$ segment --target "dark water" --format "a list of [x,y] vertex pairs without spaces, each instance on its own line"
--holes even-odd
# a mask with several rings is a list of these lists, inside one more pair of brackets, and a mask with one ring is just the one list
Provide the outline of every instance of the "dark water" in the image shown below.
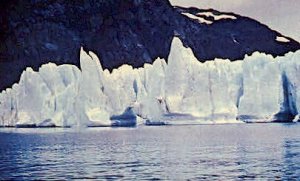
[[0,129],[0,180],[10,179],[19,180],[73,179],[146,180],[152,179],[173,180],[198,180],[206,178],[210,180],[253,180],[280,179],[287,180],[300,178],[300,124],[233,124],[229,125],[172,126],[160,127],[116,128],[95,128],[79,130],[69,129]]

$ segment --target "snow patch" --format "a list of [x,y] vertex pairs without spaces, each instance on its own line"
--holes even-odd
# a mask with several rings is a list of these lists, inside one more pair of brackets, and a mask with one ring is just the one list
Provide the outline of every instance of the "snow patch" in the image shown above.
[[181,14],[182,14],[188,17],[188,18],[196,20],[200,23],[208,24],[212,24],[214,22],[205,19],[201,17],[193,15],[194,14],[186,13],[182,12]]
[[211,12],[201,12],[196,14],[200,16],[202,15],[203,16],[215,18],[213,19],[216,21],[224,19],[237,19],[235,16],[231,15],[224,14],[216,15]]
[[290,42],[290,40],[286,38],[281,36],[277,36],[276,39],[276,41],[286,43]]

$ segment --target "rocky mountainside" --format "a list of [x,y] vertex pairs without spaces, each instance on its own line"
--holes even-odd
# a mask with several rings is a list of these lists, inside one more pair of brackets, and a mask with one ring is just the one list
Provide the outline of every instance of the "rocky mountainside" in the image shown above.
[[251,54],[255,51],[264,52],[276,56],[300,49],[300,44],[292,39],[281,34],[250,18],[231,13],[225,13],[210,9],[206,10],[194,8],[173,7],[168,0],[82,0],[74,1],[52,0],[12,0],[8,1],[1,1],[0,25],[0,91],[18,81],[23,70],[29,66],[36,70],[43,64],[51,61],[57,64],[73,64],[79,66],[79,52],[81,45],[86,50],[94,51],[99,57],[104,68],[112,69],[126,63],[138,68],[146,62],[153,62],[157,57],[168,58],[171,42],[174,36],[178,36],[186,47],[191,47],[195,55],[200,61],[205,61],[220,58],[233,60],[241,59],[247,54]]

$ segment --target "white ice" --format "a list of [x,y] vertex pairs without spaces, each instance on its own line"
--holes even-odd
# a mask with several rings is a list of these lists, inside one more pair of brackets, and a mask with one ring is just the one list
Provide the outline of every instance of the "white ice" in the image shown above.
[[171,124],[205,124],[226,123],[282,121],[295,121],[299,120],[300,102],[300,51],[289,53],[282,57],[277,58],[257,52],[250,56],[246,56],[244,60],[232,62],[218,59],[201,63],[195,57],[191,49],[184,47],[178,38],[174,38],[172,44],[168,62],[162,59],[155,60],[153,64],[145,64],[142,68],[135,69],[128,65],[124,65],[112,71],[103,70],[99,60],[93,52],[88,53],[81,49],[80,54],[80,69],[72,65],[62,65],[58,66],[52,63],[45,64],[37,72],[28,67],[22,74],[19,83],[15,84],[10,88],[0,92],[0,125],[5,126],[27,125],[48,126],[54,125],[59,126],[109,126],[114,123],[113,118],[117,115],[123,115],[129,107],[131,112],[139,117],[149,121],[158,122],[165,121]]

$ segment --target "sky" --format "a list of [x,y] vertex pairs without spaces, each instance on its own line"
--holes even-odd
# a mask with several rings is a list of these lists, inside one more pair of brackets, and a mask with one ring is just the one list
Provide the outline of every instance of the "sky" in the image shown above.
[[188,7],[192,6],[204,9],[211,8],[222,11],[227,12],[232,12],[255,19],[286,36],[290,37],[300,42],[300,0],[169,0],[174,5]]

